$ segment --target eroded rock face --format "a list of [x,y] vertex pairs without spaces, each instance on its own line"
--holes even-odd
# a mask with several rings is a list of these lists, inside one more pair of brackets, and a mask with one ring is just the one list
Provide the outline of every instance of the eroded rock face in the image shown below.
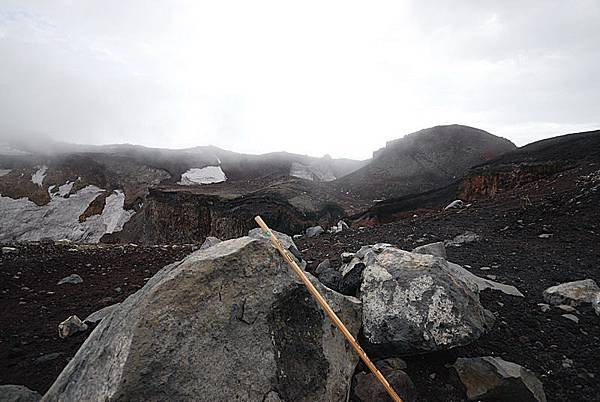
[[542,384],[534,374],[520,365],[490,356],[474,358],[459,358],[453,366],[465,388],[469,401],[512,401],[535,402],[545,402],[546,398]]
[[[67,400],[197,400],[201,395],[203,400],[286,401],[344,401],[349,391],[350,381],[358,359],[341,334],[330,322],[302,284],[298,283],[275,249],[266,243],[245,237],[220,243],[191,255],[182,261],[163,268],[140,290],[124,301],[119,308],[102,320],[44,397],[46,401]],[[360,328],[361,306],[357,299],[343,296],[321,285],[312,277],[316,286],[355,336]]]
[[600,292],[600,288],[591,278],[583,280],[565,283],[550,287],[544,291],[543,296],[546,302],[553,305],[566,304],[573,306],[576,306],[585,303],[591,303],[596,295]]
[[409,355],[447,349],[470,343],[488,330],[492,323],[491,313],[484,309],[479,300],[478,289],[474,284],[464,280],[451,269],[448,262],[440,258],[408,252],[391,247],[380,248],[378,253],[373,252],[374,258],[365,256],[366,266],[360,291],[363,307],[363,330],[365,338],[373,350],[392,351],[399,354]]

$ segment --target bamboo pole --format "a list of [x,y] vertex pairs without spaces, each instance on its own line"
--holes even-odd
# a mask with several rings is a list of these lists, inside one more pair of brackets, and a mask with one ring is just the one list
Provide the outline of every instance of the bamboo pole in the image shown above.
[[397,394],[386,379],[372,362],[362,348],[336,314],[321,295],[303,271],[297,264],[259,215],[255,216],[255,220],[265,234],[304,284],[312,295],[320,305],[329,318],[344,336],[365,364],[384,387],[394,402],[403,402]]

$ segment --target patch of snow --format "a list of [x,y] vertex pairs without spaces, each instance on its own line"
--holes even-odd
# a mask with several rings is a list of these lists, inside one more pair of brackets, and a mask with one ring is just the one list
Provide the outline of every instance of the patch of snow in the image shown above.
[[4,176],[10,173],[11,171],[11,169],[0,169],[0,177]]
[[69,194],[74,184],[74,182],[71,182],[67,181],[66,183],[60,186],[59,185],[58,195],[64,197],[68,194]]
[[311,171],[308,166],[305,165],[297,162],[293,162],[290,168],[290,176],[292,177],[296,177],[304,179],[313,181],[314,177]]
[[314,180],[322,182],[332,181],[336,179],[335,175],[333,173],[329,167],[325,165],[316,163],[308,166],[297,162],[293,162],[290,168],[290,176],[302,178],[308,180],[314,181]]
[[33,183],[37,184],[38,186],[42,187],[44,178],[45,178],[48,167],[46,166],[42,166],[33,174],[31,179]]
[[111,233],[122,229],[123,226],[135,212],[123,210],[124,195],[120,190],[112,194],[106,199],[106,205],[101,215],[95,215],[80,224],[79,217],[88,206],[103,190],[95,186],[88,186],[66,198],[53,196],[48,204],[39,206],[25,198],[16,199],[0,196],[0,241],[36,241],[47,237],[55,240],[66,239],[77,242],[97,243],[105,233]]
[[203,168],[193,168],[189,170],[182,174],[181,179],[177,184],[184,185],[209,184],[222,182],[227,180],[225,173],[222,170],[220,166],[208,166]]

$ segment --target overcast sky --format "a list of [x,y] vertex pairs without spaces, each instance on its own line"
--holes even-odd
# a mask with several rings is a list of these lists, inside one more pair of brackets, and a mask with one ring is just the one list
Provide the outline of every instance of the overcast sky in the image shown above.
[[173,148],[212,144],[235,151],[255,153],[282,150],[319,156],[328,153],[336,157],[367,158],[387,141],[433,125],[455,123],[474,126],[511,139],[519,145],[558,134],[600,128],[600,1],[505,1],[270,1],[171,1],[1,0],[0,5],[0,135],[46,134],[56,140],[96,144],[124,142]]

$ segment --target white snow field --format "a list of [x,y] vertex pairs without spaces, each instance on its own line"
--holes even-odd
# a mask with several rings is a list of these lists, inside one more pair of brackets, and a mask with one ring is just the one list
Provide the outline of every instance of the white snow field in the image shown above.
[[4,176],[10,173],[11,171],[11,169],[0,169],[0,177],[3,176]]
[[209,184],[222,182],[227,180],[225,173],[222,170],[220,166],[209,166],[202,168],[192,168],[187,171],[181,175],[181,180],[177,183],[181,185],[186,185]]
[[73,183],[68,183],[59,187],[59,194],[54,194],[47,205],[39,206],[25,198],[16,199],[0,196],[0,241],[36,241],[47,237],[55,240],[66,239],[78,242],[97,243],[104,234],[122,230],[123,226],[135,212],[123,209],[125,195],[119,189],[106,198],[106,204],[102,214],[89,217],[85,222],[80,223],[78,219],[88,206],[103,190],[95,186],[88,186],[71,195],[67,198],[63,198],[71,189]]
[[41,166],[43,167],[39,167],[37,171],[33,174],[31,179],[33,183],[37,184],[38,186],[42,187],[44,178],[45,178],[48,167],[46,166]]

